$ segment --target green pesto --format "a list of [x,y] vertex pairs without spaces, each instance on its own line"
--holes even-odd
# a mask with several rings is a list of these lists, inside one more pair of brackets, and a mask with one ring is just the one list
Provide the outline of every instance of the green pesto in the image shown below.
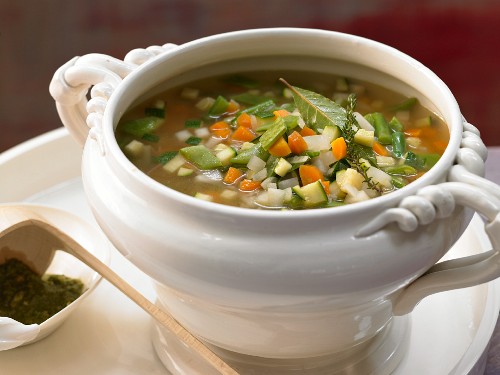
[[84,285],[80,280],[70,278],[63,275],[50,275],[46,274],[41,277],[38,275],[22,262],[16,259],[10,259],[0,265],[0,316],[6,316],[25,324],[39,324],[51,317],[74,301],[83,293]]

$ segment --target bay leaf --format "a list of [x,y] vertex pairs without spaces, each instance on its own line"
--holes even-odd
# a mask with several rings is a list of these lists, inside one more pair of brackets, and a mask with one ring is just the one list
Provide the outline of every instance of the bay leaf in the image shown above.
[[336,125],[343,129],[347,121],[347,110],[340,105],[318,93],[297,87],[291,85],[283,79],[279,79],[283,83],[291,90],[295,104],[306,124],[315,130],[322,129],[327,125],[332,126]]

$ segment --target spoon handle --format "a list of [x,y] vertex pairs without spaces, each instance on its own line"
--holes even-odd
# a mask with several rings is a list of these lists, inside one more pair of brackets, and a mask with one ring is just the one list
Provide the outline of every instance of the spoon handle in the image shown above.
[[145,311],[165,327],[175,334],[179,339],[196,352],[203,358],[216,370],[223,375],[239,375],[238,373],[213,352],[204,344],[187,330],[169,314],[156,306],[129,284],[72,238],[54,227],[44,222],[40,222],[39,224],[49,231],[63,242],[67,246],[63,250],[71,254],[97,272],[104,278],[121,291]]

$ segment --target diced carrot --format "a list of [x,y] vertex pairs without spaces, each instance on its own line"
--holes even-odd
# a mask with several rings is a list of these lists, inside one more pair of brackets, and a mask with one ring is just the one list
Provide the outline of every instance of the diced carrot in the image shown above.
[[239,110],[240,106],[238,103],[233,100],[230,100],[230,101],[227,108],[226,107],[226,112],[229,113],[233,113]]
[[312,129],[306,126],[305,126],[301,129],[300,133],[303,137],[306,136],[316,135],[316,132]]
[[423,127],[425,128],[421,128],[421,132],[420,136],[421,138],[425,138],[432,139],[436,137],[437,133],[437,132],[436,128],[430,127]]
[[250,192],[248,191],[253,191],[259,188],[260,188],[261,184],[259,181],[255,181],[247,179],[243,179],[240,183],[239,188],[241,191]]
[[319,180],[323,181],[324,179],[323,173],[316,167],[317,166],[304,164],[299,167],[299,175],[303,186],[307,185],[316,181]]
[[244,112],[242,114],[238,116],[237,121],[238,126],[243,126],[247,128],[252,128],[252,119],[250,115],[248,113]]
[[231,138],[236,141],[249,142],[256,138],[256,134],[250,129],[246,127],[242,126],[239,126],[233,133]]
[[307,144],[301,135],[296,131],[293,131],[288,137],[288,144],[290,148],[292,153],[298,155],[306,151],[308,146],[307,145]]
[[273,111],[273,113],[275,116],[275,118],[281,117],[285,117],[289,115],[290,113],[290,112],[284,109],[278,109],[280,110]]
[[326,193],[329,194],[330,192],[330,181],[326,180],[321,180],[321,182]]
[[343,137],[339,137],[334,140],[331,144],[332,148],[332,152],[336,160],[340,160],[347,156],[347,145]]
[[419,137],[421,133],[422,129],[423,128],[411,128],[404,131],[404,132],[407,136],[414,137]]
[[231,131],[229,124],[223,121],[219,121],[210,126],[209,129],[214,136],[221,138],[226,138],[230,135]]
[[381,156],[389,156],[389,153],[387,149],[383,145],[376,141],[374,141],[372,148],[375,153]]
[[440,154],[444,153],[445,150],[448,144],[446,141],[438,140],[437,140],[432,143],[435,151]]
[[280,137],[268,150],[270,154],[276,157],[284,157],[290,154],[291,150],[288,144],[284,138]]
[[229,167],[229,168],[227,171],[223,180],[226,184],[232,184],[236,182],[243,174],[243,172],[239,169],[233,167]]

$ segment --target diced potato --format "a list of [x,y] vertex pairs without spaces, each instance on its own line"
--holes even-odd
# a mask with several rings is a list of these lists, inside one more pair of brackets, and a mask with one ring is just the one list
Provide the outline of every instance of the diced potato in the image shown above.
[[374,131],[368,130],[366,130],[362,128],[361,128],[355,133],[354,138],[354,142],[355,142],[361,145],[369,147],[372,147],[374,142]]
[[200,91],[198,89],[186,87],[181,91],[181,97],[185,99],[189,99],[192,100],[197,99]]
[[345,203],[354,203],[363,201],[368,200],[370,199],[366,192],[362,190],[358,190],[352,187],[352,186],[348,184],[345,186],[349,191],[344,200]]
[[406,145],[413,148],[417,148],[419,147],[421,143],[421,139],[417,137],[407,137],[406,140]]
[[124,152],[128,155],[132,157],[140,157],[142,154],[144,150],[144,144],[141,142],[136,140],[132,140],[131,142],[127,144],[124,148]]
[[183,142],[184,142],[192,136],[191,132],[189,130],[185,129],[182,130],[177,132],[175,135],[178,141]]
[[209,201],[213,201],[213,197],[210,195],[198,192],[198,193],[195,194],[195,198],[202,200]]
[[210,132],[208,128],[206,127],[199,127],[201,128],[196,128],[194,131],[196,137],[203,138],[207,138],[210,136]]
[[330,189],[330,195],[335,199],[344,199],[347,193],[341,190],[339,185],[338,185],[337,181],[334,181],[330,183],[329,191]]
[[358,190],[361,189],[364,178],[359,172],[352,168],[348,168],[348,169],[337,172],[336,176],[336,180],[339,186],[342,191],[347,192],[345,186],[349,185],[353,187]]
[[199,110],[203,111],[207,111],[211,108],[215,101],[215,99],[210,97],[206,97],[197,102],[196,106]]
[[383,167],[394,166],[396,163],[396,161],[393,157],[389,156],[384,156],[376,155],[377,164],[379,167]]
[[233,190],[227,189],[225,189],[220,195],[221,198],[227,200],[232,200],[237,198],[238,194],[238,192]]
[[267,190],[268,194],[268,202],[271,207],[279,207],[283,206],[284,201],[285,197],[285,191],[280,189],[274,188],[270,188]]
[[275,177],[269,177],[262,181],[261,186],[264,189],[268,189],[271,185],[272,184],[276,184],[273,186],[276,186],[277,178]]

